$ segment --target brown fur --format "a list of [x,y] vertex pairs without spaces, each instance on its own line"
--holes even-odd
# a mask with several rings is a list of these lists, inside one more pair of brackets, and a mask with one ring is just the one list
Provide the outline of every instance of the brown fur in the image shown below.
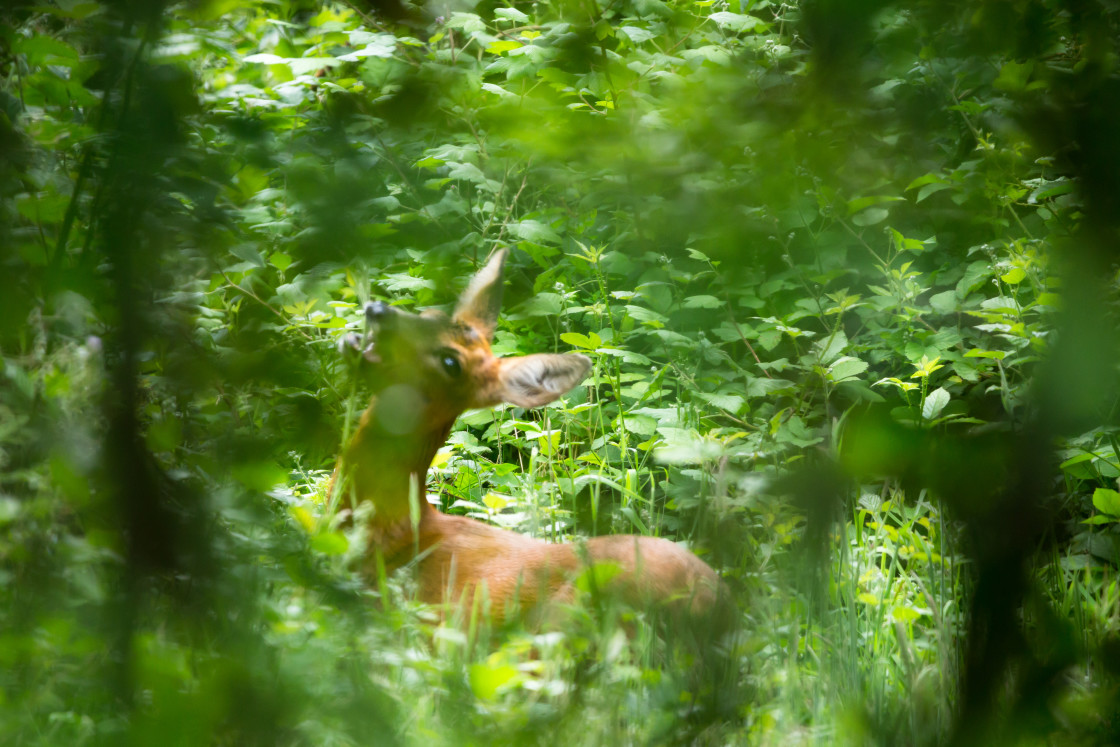
[[[615,564],[617,571],[599,592],[618,597],[632,606],[667,608],[674,617],[708,617],[723,607],[723,585],[709,566],[688,551],[667,540],[642,536],[607,536],[566,544],[551,544],[467,518],[440,513],[423,498],[427,468],[462,410],[508,401],[531,407],[553,400],[585,377],[591,361],[576,355],[544,355],[497,359],[489,346],[499,304],[502,251],[473,279],[450,320],[434,314],[410,315],[381,308],[366,313],[376,328],[373,345],[363,352],[370,363],[370,378],[376,392],[336,470],[353,501],[373,503],[366,571],[376,575],[379,558],[389,572],[416,561],[419,599],[430,604],[487,605],[493,622],[502,623],[516,611],[530,624],[555,618],[558,609],[575,598],[575,578],[590,564]],[[452,376],[441,363],[451,354],[460,369]]]

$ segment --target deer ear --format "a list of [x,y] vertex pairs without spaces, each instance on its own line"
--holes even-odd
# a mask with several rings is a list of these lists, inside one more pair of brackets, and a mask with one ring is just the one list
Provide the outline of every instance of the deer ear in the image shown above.
[[536,354],[520,357],[499,359],[499,385],[493,394],[495,400],[508,402],[521,407],[537,407],[553,401],[582,381],[591,369],[591,360],[585,356],[577,354]]
[[453,321],[466,323],[477,328],[489,340],[493,335],[501,305],[502,287],[502,272],[509,249],[503,248],[494,252],[483,268],[477,272],[461,295],[452,317]]

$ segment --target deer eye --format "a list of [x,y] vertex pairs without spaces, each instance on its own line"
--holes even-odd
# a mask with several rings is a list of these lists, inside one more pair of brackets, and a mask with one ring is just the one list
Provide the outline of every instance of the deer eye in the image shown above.
[[461,364],[456,354],[448,350],[444,350],[437,354],[440,365],[448,376],[455,378],[459,377],[462,372]]

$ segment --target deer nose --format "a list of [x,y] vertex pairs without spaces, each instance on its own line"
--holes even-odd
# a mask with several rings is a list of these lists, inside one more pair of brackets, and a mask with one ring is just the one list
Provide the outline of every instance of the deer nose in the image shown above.
[[365,317],[368,323],[381,322],[396,313],[392,307],[382,301],[378,300],[369,302],[364,307]]

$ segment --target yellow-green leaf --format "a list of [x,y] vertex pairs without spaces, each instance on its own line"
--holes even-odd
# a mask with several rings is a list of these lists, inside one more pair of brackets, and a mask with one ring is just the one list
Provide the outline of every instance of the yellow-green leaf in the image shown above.
[[471,688],[476,697],[483,700],[494,700],[500,689],[512,682],[519,674],[513,666],[507,664],[499,665],[479,664],[471,665],[469,677]]

